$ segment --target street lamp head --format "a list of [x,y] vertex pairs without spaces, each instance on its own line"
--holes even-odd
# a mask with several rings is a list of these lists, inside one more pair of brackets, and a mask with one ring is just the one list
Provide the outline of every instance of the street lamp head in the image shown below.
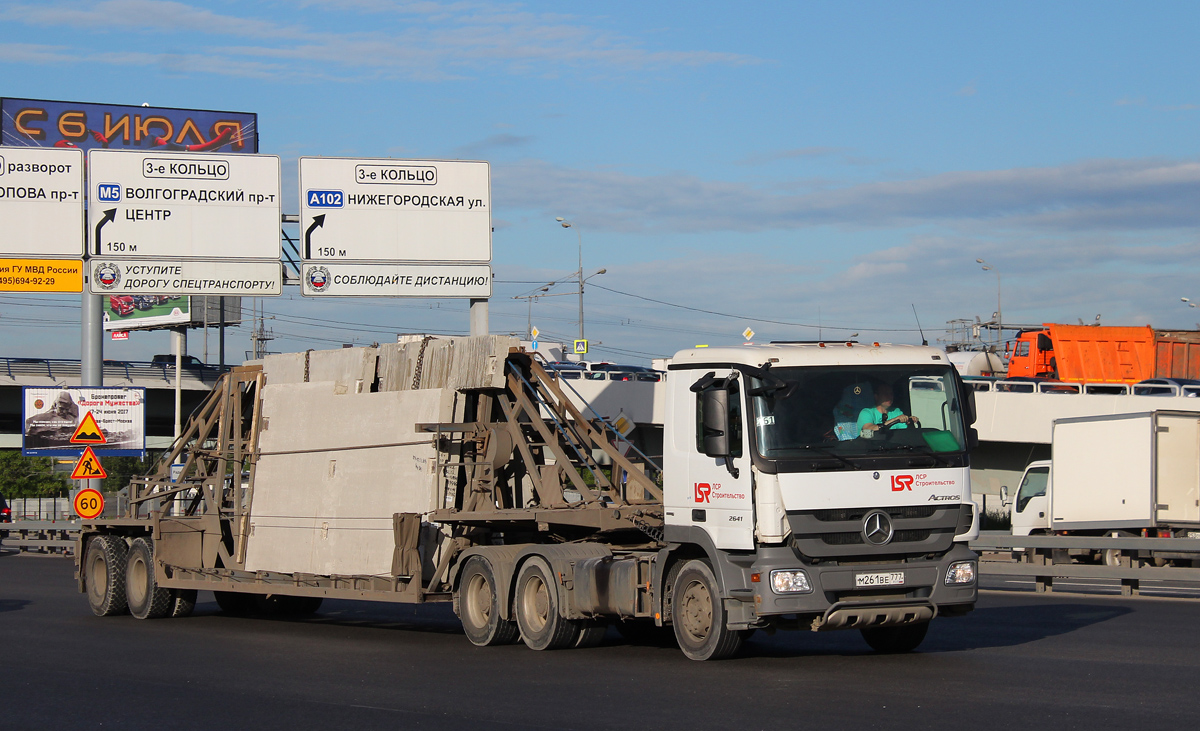
[[572,226],[573,225],[569,222],[565,222],[565,221],[560,224],[563,228],[571,228]]
[[556,219],[555,220],[559,222],[563,222],[565,219],[562,217],[556,217]]
[[601,268],[600,270],[596,272],[597,275],[601,275],[606,273],[607,270],[605,268]]
[[1190,301],[1189,298],[1185,297],[1182,297],[1180,298],[1181,302],[1185,302],[1185,303]]
[[985,264],[985,261],[982,259],[977,257],[976,262],[981,264]]

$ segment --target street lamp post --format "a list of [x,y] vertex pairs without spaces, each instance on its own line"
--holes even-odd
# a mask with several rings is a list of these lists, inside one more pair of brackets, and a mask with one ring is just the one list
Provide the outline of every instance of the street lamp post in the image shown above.
[[606,273],[606,269],[602,269],[590,276],[585,278],[583,274],[582,257],[582,241],[580,229],[572,222],[560,217],[556,217],[556,221],[564,228],[574,228],[577,234],[578,248],[578,265],[576,276],[578,283],[578,312],[579,340],[585,339],[583,298],[585,281],[595,276]]
[[1002,314],[1001,283],[1001,274],[995,267],[983,259],[977,257],[976,262],[982,265],[982,270],[987,271],[993,271],[997,277],[997,309],[996,316],[997,338],[997,347],[998,349],[1003,339]]

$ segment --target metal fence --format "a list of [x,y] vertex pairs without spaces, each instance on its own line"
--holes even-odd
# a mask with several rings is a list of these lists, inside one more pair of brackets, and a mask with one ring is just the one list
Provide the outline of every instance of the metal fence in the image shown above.
[[[1114,579],[1120,581],[1123,596],[1138,595],[1142,580],[1200,581],[1200,539],[1186,538],[1090,537],[1066,536],[1017,536],[996,532],[986,532],[971,544],[972,549],[981,553],[980,573],[984,575],[1028,576],[1035,578],[1035,592],[1051,592],[1055,579]],[[987,552],[1000,552],[1001,556],[989,556]],[[1081,562],[1091,558],[1096,562]]]
[[8,501],[12,512],[12,519],[16,521],[21,520],[50,521],[76,518],[70,498],[13,498]]
[[80,525],[79,521],[22,520],[12,523],[0,523],[0,548],[16,548],[19,552],[42,553],[59,553],[67,556],[73,553]]

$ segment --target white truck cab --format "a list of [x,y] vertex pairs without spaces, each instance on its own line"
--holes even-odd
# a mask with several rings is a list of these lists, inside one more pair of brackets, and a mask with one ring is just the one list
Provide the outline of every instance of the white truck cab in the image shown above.
[[1048,531],[1051,525],[1049,503],[1049,496],[1051,476],[1051,460],[1041,460],[1030,463],[1023,474],[1012,508],[1011,518],[1013,536],[1027,536],[1033,533]]
[[668,542],[705,546],[727,587],[747,592],[749,625],[794,614],[813,629],[921,624],[938,615],[968,612],[976,598],[976,557],[966,543],[978,535],[978,514],[971,499],[968,454],[975,438],[973,396],[940,350],[922,346],[813,343],[704,348],[681,351],[670,361],[664,445],[664,523]]

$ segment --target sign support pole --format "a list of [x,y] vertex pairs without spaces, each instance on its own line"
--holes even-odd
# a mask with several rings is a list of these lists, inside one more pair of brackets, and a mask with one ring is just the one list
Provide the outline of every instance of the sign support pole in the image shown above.
[[184,353],[186,340],[186,329],[181,327],[171,329],[175,356],[174,405],[175,413],[174,436],[177,440],[181,433],[181,379],[182,357]]
[[470,299],[470,325],[469,332],[470,336],[487,335],[489,332],[489,299]]
[[[84,291],[81,297],[81,387],[103,387],[103,296],[89,293],[85,267],[85,278]],[[79,480],[81,489],[101,490],[101,481],[97,479]]]

